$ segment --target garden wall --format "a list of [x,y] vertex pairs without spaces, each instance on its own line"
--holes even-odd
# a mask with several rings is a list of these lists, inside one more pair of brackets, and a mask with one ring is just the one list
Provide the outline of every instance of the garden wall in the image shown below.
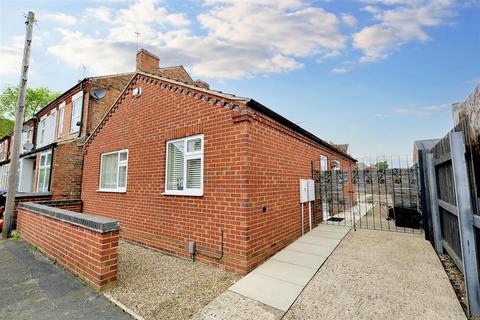
[[29,202],[30,203],[20,203],[18,208],[17,229],[22,236],[24,240],[35,246],[43,253],[66,269],[79,277],[95,289],[99,291],[116,286],[117,276],[118,243],[119,237],[119,223],[115,220],[97,216],[78,213],[59,208],[46,206],[41,204]]

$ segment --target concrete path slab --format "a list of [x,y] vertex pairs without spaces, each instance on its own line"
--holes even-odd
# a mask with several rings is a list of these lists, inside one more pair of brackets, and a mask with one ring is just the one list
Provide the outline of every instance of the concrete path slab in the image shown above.
[[317,271],[315,268],[309,268],[277,260],[271,259],[257,268],[256,271],[258,273],[289,282],[299,285],[305,286]]
[[286,312],[290,306],[303,289],[304,286],[264,275],[258,272],[251,272],[231,287],[228,289],[231,291],[237,293],[275,308]]
[[[350,228],[323,225],[319,225],[310,232],[301,237],[291,244],[276,254],[263,264],[233,285],[229,290],[271,307],[284,311],[288,310],[303,289],[339,243],[343,237],[347,234]],[[322,237],[324,232],[331,237]]]
[[124,320],[131,319],[131,317],[109,302],[103,295],[99,294],[76,278],[38,252],[33,251],[24,241],[0,240],[0,319],[45,320],[55,319],[62,320]]

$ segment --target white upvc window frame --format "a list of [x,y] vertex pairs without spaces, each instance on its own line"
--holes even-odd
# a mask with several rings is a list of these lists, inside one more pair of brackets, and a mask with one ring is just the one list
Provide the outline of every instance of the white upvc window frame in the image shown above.
[[320,166],[321,171],[327,171],[329,170],[328,165],[328,156],[322,154],[320,157]]
[[44,144],[45,139],[46,127],[47,116],[45,115],[40,119],[39,123],[39,127],[38,125],[39,130],[38,135],[39,133],[38,143],[39,147],[43,146]]
[[9,164],[8,163],[1,166],[0,167],[0,189],[7,189],[8,175],[9,168]]
[[[49,192],[49,183],[51,179],[51,174],[52,174],[51,170],[53,158],[52,157],[52,151],[50,150],[45,152],[40,153],[38,161],[37,183],[36,188],[36,192]],[[41,170],[48,170],[49,172],[49,176],[48,181],[44,181],[46,176],[44,173],[44,177],[43,186],[42,190],[39,189],[40,185]],[[41,158],[45,157],[44,163],[42,166],[41,162]],[[47,164],[48,156],[49,154],[50,156],[50,164]]]
[[[164,190],[163,195],[170,195],[193,196],[203,196],[204,186],[204,149],[205,151],[204,134],[200,134],[198,135],[190,136],[178,139],[170,140],[166,142],[165,173],[165,177]],[[184,190],[167,190],[168,184],[168,167],[169,159],[168,148],[169,144],[173,143],[183,141],[184,145],[184,159],[183,172]],[[200,188],[187,188],[186,175],[187,177],[187,161],[194,159],[200,159],[201,164],[200,179]],[[202,147],[200,151],[187,152],[188,140],[192,140],[200,138]]]
[[59,105],[58,110],[58,120],[57,133],[56,138],[61,138],[63,134],[63,125],[64,119],[65,107],[66,103],[64,102],[63,102]]
[[336,170],[341,170],[341,162],[338,160],[333,160],[332,162],[333,168],[331,169]]
[[[82,123],[81,125],[77,127],[76,123],[82,119],[83,107],[83,90],[72,96],[71,111],[71,119],[70,132],[71,134],[80,131],[81,127]],[[80,109],[80,113],[76,116],[75,117],[74,110],[74,105],[76,101],[77,101],[80,100],[81,104]]]
[[[99,176],[99,187],[97,191],[101,192],[105,192],[124,193],[127,191],[128,179],[128,169],[129,149],[123,149],[115,151],[103,153],[101,154],[101,158]],[[103,162],[104,156],[110,155],[113,154],[117,154],[117,175],[116,188],[102,188],[102,174]],[[119,187],[120,167],[125,166],[125,187]],[[124,153],[122,152],[126,152],[127,156],[126,160],[120,160],[120,153]]]
[[51,120],[49,121],[53,122],[50,124],[52,125],[51,140],[52,142],[55,141],[56,136],[57,120],[57,108],[55,108],[50,112]]

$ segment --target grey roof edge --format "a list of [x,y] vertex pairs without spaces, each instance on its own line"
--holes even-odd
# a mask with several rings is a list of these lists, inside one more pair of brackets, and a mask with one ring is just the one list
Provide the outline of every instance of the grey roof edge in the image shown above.
[[32,202],[19,203],[19,207],[41,215],[49,217],[60,221],[87,229],[96,232],[103,233],[120,230],[120,225],[117,220],[100,216],[81,213],[70,211],[63,209],[48,206]]

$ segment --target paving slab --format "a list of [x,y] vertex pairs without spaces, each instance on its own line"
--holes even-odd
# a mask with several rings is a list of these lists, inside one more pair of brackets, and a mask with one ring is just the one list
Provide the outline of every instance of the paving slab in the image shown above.
[[0,240],[0,319],[45,320],[55,319],[62,320],[122,320],[132,319],[129,315],[109,302],[103,295],[96,292],[78,279],[53,263],[37,251],[33,251],[25,242],[18,240]]
[[295,251],[307,254],[316,255],[324,257],[328,257],[328,255],[332,252],[336,245],[321,245],[321,241],[320,240],[318,244],[312,244],[304,242],[299,240],[295,242],[288,246],[285,250],[288,251]]
[[303,289],[304,286],[296,284],[261,274],[257,272],[252,272],[243,278],[238,282],[228,289],[231,291],[237,293],[275,308],[286,312],[290,306]]
[[316,272],[318,270],[315,268],[309,268],[277,260],[271,259],[264,263],[255,270],[258,273],[289,282],[300,285],[306,285]]
[[[310,232],[298,239],[265,262],[228,289],[231,291],[240,294],[251,299],[282,311],[287,311],[303,289],[325,261],[342,239],[348,232],[350,228],[338,227],[334,227],[326,225],[319,225]],[[328,233],[326,237],[322,237],[322,233]]]
[[285,249],[274,255],[271,259],[281,261],[295,265],[309,268],[318,269],[324,262],[328,258],[325,256],[321,256],[309,254],[291,250],[285,250]]

